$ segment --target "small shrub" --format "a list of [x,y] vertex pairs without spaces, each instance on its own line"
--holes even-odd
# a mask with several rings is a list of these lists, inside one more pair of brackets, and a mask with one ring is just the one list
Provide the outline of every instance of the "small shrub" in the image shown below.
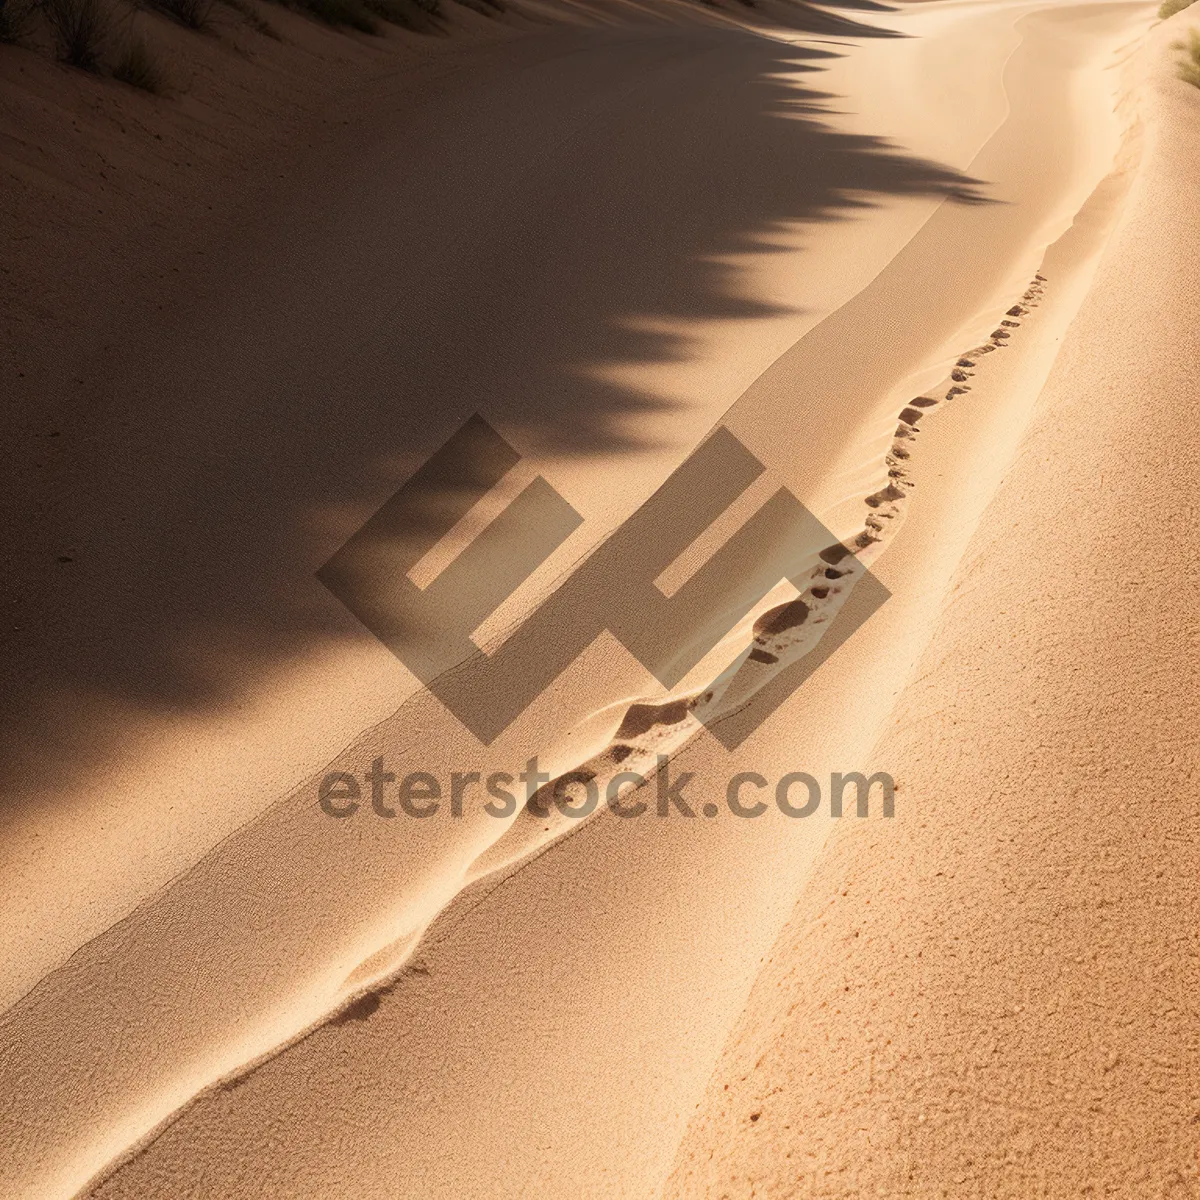
[[1163,0],[1158,11],[1160,19],[1165,20],[1188,7],[1193,3],[1193,0]]
[[224,0],[225,4],[241,15],[249,26],[257,32],[278,41],[282,40],[278,31],[259,11],[249,0]]
[[332,26],[346,26],[367,33],[378,33],[377,25],[367,9],[359,0],[295,0],[295,6]]
[[110,39],[112,30],[111,13],[104,0],[44,0],[43,10],[54,36],[57,52],[60,58],[69,64],[85,70],[97,70],[101,56]]
[[185,27],[196,30],[204,30],[210,24],[213,0],[149,0],[153,7],[176,20]]
[[1179,67],[1179,77],[1194,86],[1200,88],[1200,30],[1193,29],[1189,35],[1188,41],[1177,43],[1175,48],[1185,50],[1185,56]]
[[156,95],[161,94],[165,89],[165,78],[146,42],[138,34],[131,34],[122,53],[114,66],[113,73],[115,78],[132,86]]
[[[417,32],[439,28],[437,23],[429,18],[441,16],[441,0],[278,0],[287,6],[310,15],[332,26],[343,26],[372,34],[380,32],[375,17]],[[503,0],[460,0],[481,11],[490,13],[497,8],[503,11]]]
[[0,0],[0,43],[15,44],[23,39],[28,31],[30,12],[30,4],[16,0]]
[[438,0],[425,0],[424,5],[414,0],[362,0],[370,12],[387,22],[417,32],[422,32],[433,28],[437,24],[430,18],[437,15]]
[[409,27],[409,13],[405,10],[402,0],[363,0],[364,7],[372,14],[384,21],[404,27]]

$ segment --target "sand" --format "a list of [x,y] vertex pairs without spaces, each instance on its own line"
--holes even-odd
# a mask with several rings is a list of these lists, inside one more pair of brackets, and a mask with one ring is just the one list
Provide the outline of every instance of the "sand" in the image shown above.
[[[241,171],[254,202],[220,213],[221,238],[181,235],[177,280],[150,291],[136,255],[112,326],[75,335],[68,367],[23,325],[28,412],[50,394],[74,456],[57,466],[34,545],[69,528],[72,564],[44,587],[39,650],[13,723],[26,782],[6,814],[0,1086],[4,1195],[935,1195],[1188,1195],[1197,1185],[1195,607],[1191,592],[1197,197],[1187,182],[1200,140],[1200,94],[1172,78],[1169,46],[1188,14],[1153,30],[1147,5],[946,2],[848,16],[911,36],[777,26],[755,33],[723,13],[614,10],[537,30],[470,28],[436,52],[352,42],[320,102],[295,79],[229,145],[249,158],[285,127],[267,171],[218,152],[193,205]],[[621,736],[622,713],[663,689],[607,634],[490,746],[482,746],[318,585],[314,570],[477,408],[521,450],[520,483],[541,472],[586,520],[479,633],[495,644],[643,501],[719,420],[842,539],[879,527],[860,559],[892,596],[877,612],[859,569],[814,598],[808,636],[871,614],[852,639],[821,638],[802,687],[767,681],[773,711],[732,750],[684,723]],[[537,752],[553,772],[586,762],[611,773],[613,743],[671,753],[698,810],[737,772],[886,770],[898,781],[895,818],[592,818],[330,819],[315,803],[326,770],[506,770]],[[935,402],[897,443],[896,415],[922,393]],[[702,687],[733,650],[726,644],[680,685]],[[903,473],[900,498],[869,508],[891,467]]]
[[[902,767],[908,814],[895,822],[842,823],[804,889],[692,1118],[665,1195],[1191,1196],[1197,1191],[1200,1049],[1197,1033],[1196,713],[1197,627],[1194,599],[1182,581],[1196,577],[1196,550],[1179,526],[1192,504],[1196,466],[1186,429],[1194,411],[1197,335],[1180,316],[1195,300],[1186,250],[1200,212],[1195,191],[1178,185],[1200,147],[1195,99],[1168,72],[1169,25],[1131,65],[1139,119],[1101,210],[1123,191],[1123,206],[1085,298],[1062,340],[1007,473],[974,530],[932,640],[873,754]],[[1072,233],[1047,255],[1048,292],[1072,265],[1074,234],[1089,242],[1114,216],[1085,210]],[[936,455],[952,434],[937,423],[921,453]],[[1146,512],[1178,515],[1145,523]]]

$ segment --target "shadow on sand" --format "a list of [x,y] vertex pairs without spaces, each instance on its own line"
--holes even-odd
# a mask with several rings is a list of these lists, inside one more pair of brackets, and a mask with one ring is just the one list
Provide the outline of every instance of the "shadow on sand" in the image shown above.
[[[373,136],[290,184],[280,211],[249,215],[243,241],[225,247],[171,296],[151,297],[93,364],[68,466],[31,505],[10,584],[28,613],[8,635],[4,712],[9,766],[65,776],[88,769],[92,748],[106,745],[103,713],[219,711],[263,668],[362,632],[312,575],[359,523],[474,411],[482,411],[521,450],[610,458],[637,447],[634,417],[670,408],[665,400],[599,377],[606,366],[686,361],[689,343],[654,326],[770,317],[784,310],[746,297],[729,256],[771,253],[777,233],[797,224],[842,220],[877,197],[918,194],[977,201],[976,181],[875,138],[835,132],[824,118],[835,99],[803,82],[840,51],[828,46],[795,46],[738,29],[662,27],[551,34],[513,48],[518,67],[483,73],[397,115],[386,99],[369,111]],[[891,35],[838,15],[796,8],[794,25],[830,34]],[[49,764],[43,750],[51,734],[61,751]]]

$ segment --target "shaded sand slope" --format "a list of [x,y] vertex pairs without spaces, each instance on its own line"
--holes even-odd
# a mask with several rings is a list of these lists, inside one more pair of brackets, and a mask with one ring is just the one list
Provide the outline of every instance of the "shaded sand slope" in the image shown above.
[[[313,579],[316,567],[472,409],[484,406],[527,455],[558,458],[593,536],[669,470],[721,410],[811,322],[868,278],[892,249],[891,235],[838,280],[839,292],[788,288],[799,247],[789,219],[831,222],[872,194],[910,198],[912,225],[962,182],[947,166],[782,117],[822,102],[799,78],[832,61],[836,50],[749,36],[739,21],[751,15],[785,34],[873,32],[856,20],[785,1],[724,11],[690,0],[563,2],[488,17],[448,1],[448,37],[354,36],[270,5],[283,42],[253,32],[231,7],[216,5],[212,34],[189,32],[153,11],[137,17],[167,41],[176,93],[159,99],[61,65],[27,48],[0,45],[0,223],[8,234],[0,299],[4,447],[0,659],[0,763],[17,781],[0,806],[0,1006],[8,1003],[393,710],[416,683]],[[816,142],[832,152],[811,187],[792,189],[796,163]],[[53,880],[65,858],[75,863],[70,897]],[[687,351],[692,377],[672,371]],[[745,287],[745,259],[762,269]]]
[[[7,1145],[0,1191],[37,1196],[70,1192],[202,1088],[318,1021],[376,971],[393,969],[404,946],[462,885],[469,866],[506,828],[496,820],[334,824],[315,807],[312,786],[273,802],[349,742],[337,765],[360,771],[382,752],[397,770],[516,769],[599,706],[646,690],[646,672],[606,639],[490,750],[479,748],[427,694],[397,711],[416,683],[313,579],[315,569],[470,412],[481,406],[589,519],[585,534],[594,541],[632,510],[762,370],[824,314],[867,283],[945,198],[967,188],[961,172],[837,128],[808,77],[834,53],[731,29],[658,27],[548,34],[486,53],[416,101],[389,76],[333,110],[357,121],[342,138],[324,137],[281,194],[202,260],[144,321],[113,321],[124,335],[86,362],[87,420],[72,430],[76,456],[51,517],[80,535],[79,574],[51,593],[42,640],[69,628],[43,674],[65,745],[9,812],[5,984],[16,1003],[4,1016],[0,1066]],[[815,466],[854,435],[867,398],[850,397],[814,447],[802,429],[793,445]],[[860,213],[852,269],[816,232]],[[587,546],[574,544],[520,602],[528,607]],[[73,884],[66,899],[56,871],[69,862]]]
[[[815,78],[842,51],[751,35],[736,26],[643,24],[606,30],[553,30],[502,46],[473,47],[433,82],[391,71],[331,105],[287,176],[162,280],[115,290],[95,335],[84,321],[73,345],[16,396],[29,424],[8,483],[22,518],[9,586],[39,614],[10,632],[5,760],[20,782],[3,807],[0,948],[14,965],[0,984],[5,1004],[325,763],[414,692],[416,681],[314,578],[315,569],[472,413],[480,408],[588,521],[516,602],[511,621],[657,485],[761,372],[823,316],[868,282],[944,198],[968,187],[960,171],[867,136],[839,131]],[[858,396],[833,412],[799,466],[811,485],[858,423]],[[53,874],[65,857],[78,863],[65,907]],[[605,699],[581,690],[567,724]],[[967,118],[977,146],[990,131]]]
[[[544,849],[545,830],[523,818],[501,855],[498,828],[329,823],[314,810],[311,787],[248,828],[48,979],[10,1015],[9,1027],[54,1060],[53,1089],[34,1095],[43,1067],[16,1057],[24,1156],[11,1169],[26,1190],[75,1181],[110,1162],[115,1169],[95,1190],[109,1195],[639,1195],[659,1189],[738,1012],[829,831],[830,822],[595,819]],[[976,154],[956,129],[957,164],[1001,182],[1007,205],[910,209],[908,227],[882,202],[887,265],[828,319],[847,323],[826,370],[871,383],[839,410],[846,461],[826,484],[825,503],[861,499],[885,478],[884,454],[903,398],[943,377],[960,352],[978,344],[1022,291],[1043,250],[1111,162],[1109,103],[1091,104],[1114,46],[1145,25],[1141,6],[1008,6],[999,40],[980,49],[993,88]],[[920,438],[936,448],[900,534],[873,566],[895,597],[733,754],[699,737],[671,765],[697,774],[693,804],[722,800],[729,773],[895,768],[875,748],[896,696],[928,645],[957,564],[1017,444],[1060,337],[1085,286],[1091,244],[1002,351],[979,357],[969,402],[947,404]],[[619,698],[647,682],[604,642],[494,750],[499,764],[564,729],[602,680]],[[464,751],[432,704],[415,701],[361,739],[340,761],[361,772],[377,752],[439,770],[461,763]],[[765,402],[751,409],[784,465],[809,451],[803,413],[788,403],[807,389],[819,325],[747,392]],[[252,1070],[245,1062],[347,999],[342,1011]],[[138,1138],[206,1082],[226,1076],[143,1143]],[[889,371],[879,349],[912,340],[922,347]],[[1033,149],[1053,156],[1050,170],[1018,151],[1054,113]],[[462,892],[477,854],[500,869]],[[995,5],[954,10],[996,27]],[[410,958],[415,936],[452,899]],[[874,422],[894,402],[881,446]]]
[[1200,638],[1195,595],[1200,565],[1192,529],[1200,472],[1194,444],[1200,335],[1196,323],[1200,209],[1194,166],[1200,159],[1200,96],[1174,79],[1167,43],[1186,21],[1156,31],[1136,89],[1140,125],[1127,148],[1126,171],[1136,170],[1126,214],[1039,398],[1030,432],[970,546],[931,645],[874,755],[903,781],[897,820],[843,825],[833,837],[760,978],[683,1141],[667,1196],[1192,1196],[1200,1193],[1200,1008],[1200,822],[1196,703]]

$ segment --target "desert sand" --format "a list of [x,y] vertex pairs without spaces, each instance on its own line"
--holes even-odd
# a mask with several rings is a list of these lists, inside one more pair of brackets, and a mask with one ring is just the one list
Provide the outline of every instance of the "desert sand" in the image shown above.
[[[203,45],[186,95],[137,102],[7,46],[3,123],[14,252],[3,309],[10,333],[8,766],[0,890],[0,1196],[1200,1196],[1200,819],[1195,538],[1200,91],[1176,78],[1172,44],[1200,19],[1122,0],[951,0],[835,8],[524,3],[502,22],[464,11],[446,39],[348,37],[280,13],[284,42],[234,54],[232,32]],[[474,412],[518,449],[521,463],[412,572],[425,587],[539,474],[581,515],[579,525],[474,632],[487,651],[506,645],[718,426],[733,433],[767,470],[658,580],[671,595],[782,486],[821,521],[792,552],[803,569],[765,596],[670,689],[605,632],[486,746],[330,594],[315,573]],[[337,820],[317,800],[329,772],[517,773],[533,754],[551,776],[582,767],[601,782],[667,757],[697,816],[654,816],[655,778],[644,819],[530,813],[379,817],[369,803]],[[730,778],[888,773],[895,814],[734,817],[726,802]],[[557,652],[554,636],[517,651],[526,673]]]

